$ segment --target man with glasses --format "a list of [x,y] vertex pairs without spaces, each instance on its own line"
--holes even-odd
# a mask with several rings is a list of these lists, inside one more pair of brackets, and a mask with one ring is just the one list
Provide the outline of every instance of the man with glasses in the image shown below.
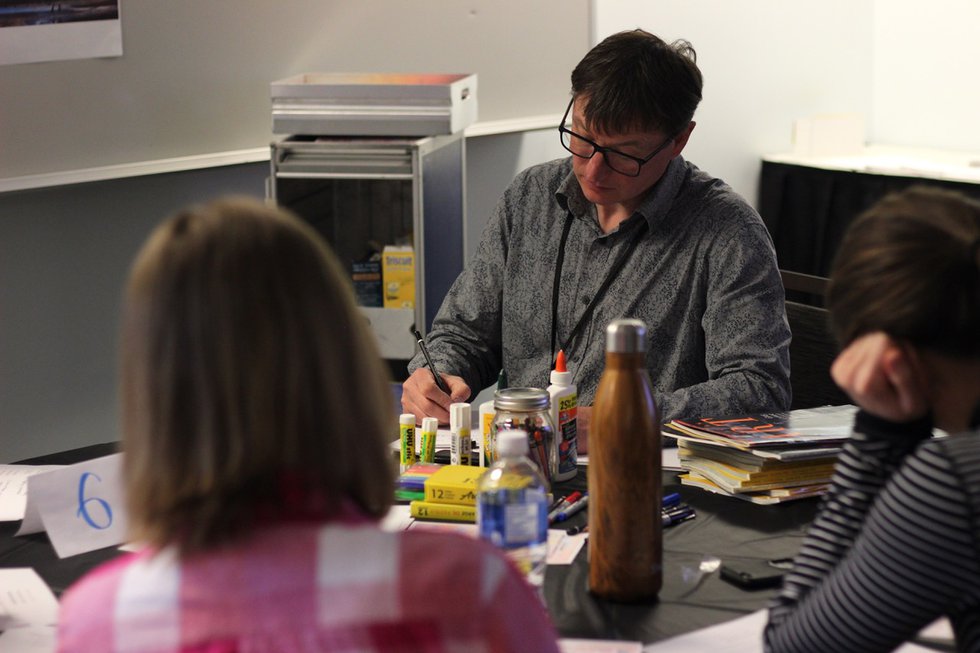
[[[683,40],[671,45],[641,29],[612,35],[593,48],[571,73],[572,95],[558,132],[571,157],[539,165],[522,172],[506,191],[485,228],[479,250],[455,282],[436,317],[428,341],[429,353],[451,394],[439,390],[420,356],[411,361],[401,400],[405,411],[446,421],[450,402],[469,400],[475,391],[493,384],[502,368],[511,386],[546,387],[557,352],[563,349],[579,393],[581,436],[587,433],[589,409],[604,363],[604,326],[617,317],[639,318],[648,325],[647,365],[662,418],[733,415],[789,409],[789,333],[782,286],[770,237],[758,213],[722,181],[707,174],[680,156],[695,126],[692,117],[701,97],[702,79],[692,46]],[[583,436],[578,451],[588,450]]]

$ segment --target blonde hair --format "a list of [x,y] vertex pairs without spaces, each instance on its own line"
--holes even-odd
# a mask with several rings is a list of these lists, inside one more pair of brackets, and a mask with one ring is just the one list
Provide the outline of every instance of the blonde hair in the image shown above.
[[326,514],[346,499],[371,516],[382,516],[393,498],[393,472],[387,443],[397,431],[388,376],[338,260],[313,230],[289,213],[246,198],[229,198],[183,210],[157,228],[140,251],[130,275],[124,302],[121,348],[121,398],[125,481],[132,537],[155,546],[174,544],[187,551],[209,548],[243,536],[256,522],[286,512]]

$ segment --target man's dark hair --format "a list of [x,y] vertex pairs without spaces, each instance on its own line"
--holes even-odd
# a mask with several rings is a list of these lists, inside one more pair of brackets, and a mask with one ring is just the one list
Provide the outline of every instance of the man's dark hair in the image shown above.
[[660,130],[670,136],[675,136],[689,124],[702,97],[703,78],[696,64],[696,53],[689,42],[682,39],[669,44],[651,33],[638,29],[613,34],[591,49],[573,70],[571,78],[573,96],[588,98],[583,117],[591,129],[607,133]]

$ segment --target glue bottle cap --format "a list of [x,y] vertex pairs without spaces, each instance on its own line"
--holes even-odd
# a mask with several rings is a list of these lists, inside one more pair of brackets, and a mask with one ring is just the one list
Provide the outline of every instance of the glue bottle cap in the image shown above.
[[426,417],[422,419],[421,432],[436,432],[438,429],[438,419],[431,417]]
[[553,385],[566,386],[571,384],[572,378],[572,373],[567,371],[565,356],[563,350],[559,350],[556,359],[555,368],[550,375],[550,383]]
[[414,414],[410,413],[404,413],[399,416],[399,425],[409,425],[414,426],[416,423],[416,419]]

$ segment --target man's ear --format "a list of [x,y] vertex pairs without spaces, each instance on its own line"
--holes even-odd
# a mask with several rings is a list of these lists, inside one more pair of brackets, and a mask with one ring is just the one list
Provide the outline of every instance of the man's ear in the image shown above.
[[687,143],[691,134],[696,126],[696,121],[691,121],[686,128],[679,133],[677,137],[675,137],[673,145],[671,149],[671,160],[681,154]]

